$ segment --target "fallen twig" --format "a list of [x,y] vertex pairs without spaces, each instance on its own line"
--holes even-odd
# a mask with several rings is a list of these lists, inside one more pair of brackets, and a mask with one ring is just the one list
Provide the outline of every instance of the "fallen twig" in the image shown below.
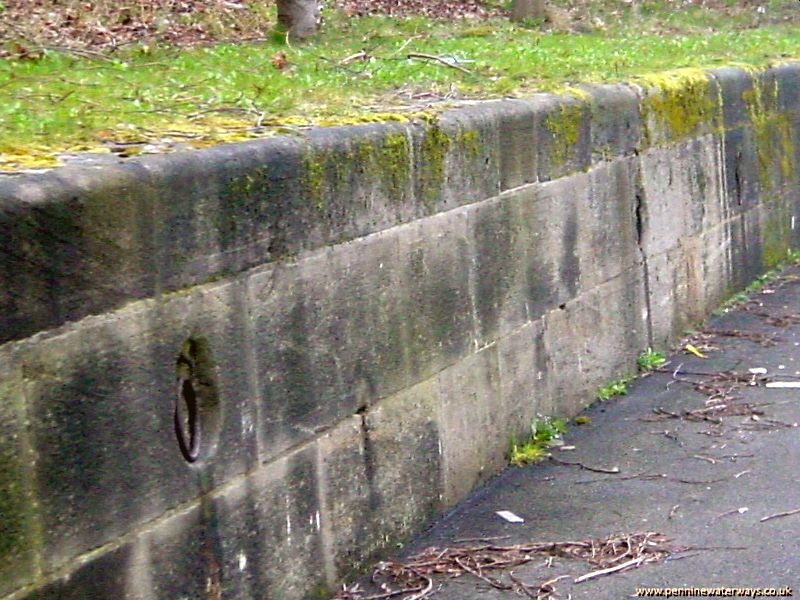
[[717,462],[714,458],[708,457],[701,455],[693,455],[692,458],[693,458],[705,461],[710,463],[711,464],[715,465]]
[[442,57],[434,55],[422,53],[410,53],[405,56],[409,59],[419,59],[433,61],[437,62],[446,66],[460,71],[466,74],[472,74],[472,72],[458,64],[457,61],[449,61]]
[[536,600],[545,600],[557,598],[557,592],[554,584],[569,577],[566,575],[561,575],[563,576],[556,577],[542,583],[537,591]]
[[800,323],[800,315],[794,313],[782,315],[771,315],[768,313],[760,312],[756,312],[751,314],[753,314],[763,319],[767,324],[778,327],[785,327]]
[[363,50],[348,56],[340,60],[339,64],[345,65],[356,60],[366,60],[370,56]]
[[720,337],[732,337],[747,340],[758,344],[765,347],[776,345],[778,341],[781,341],[776,334],[770,334],[754,332],[748,332],[737,330],[704,330],[703,333],[708,335]]
[[513,536],[509,535],[503,536],[480,537],[472,538],[466,538],[458,539],[454,540],[454,543],[482,542],[486,542],[507,539]]
[[567,576],[562,576],[546,581],[537,588],[521,581],[510,572],[510,584],[488,573],[514,569],[541,556],[569,558],[583,560],[600,570],[587,574],[591,578],[601,571],[609,573],[630,569],[643,564],[662,560],[674,553],[686,550],[671,546],[665,535],[654,532],[647,532],[610,536],[606,538],[571,541],[526,544],[509,546],[486,545],[440,548],[429,548],[402,561],[382,561],[373,570],[372,581],[383,593],[370,596],[365,595],[358,586],[344,587],[335,598],[339,600],[378,600],[402,595],[404,600],[420,600],[433,592],[433,576],[438,574],[453,577],[469,574],[500,590],[515,590],[537,600],[551,599],[555,596],[554,584]]
[[777,513],[761,518],[759,522],[765,522],[773,519],[800,514],[800,508],[792,510],[778,513]]
[[558,464],[569,466],[573,466],[581,468],[581,469],[593,472],[609,474],[619,474],[620,470],[617,466],[610,469],[599,467],[594,467],[586,465],[580,462],[575,462],[563,461],[552,456],[551,455],[550,459]]
[[749,511],[749,507],[742,507],[737,509],[732,509],[728,511],[715,515],[714,519],[719,519],[728,516],[736,514],[743,514]]
[[728,478],[721,478],[710,480],[690,480],[679,478],[668,477],[669,480],[675,482],[693,485],[708,485],[721,482],[726,480]]
[[581,583],[591,579],[622,571],[640,566],[646,559],[643,557],[638,557],[616,566],[591,572],[574,579],[574,583]]
[[741,426],[741,429],[748,430],[772,430],[798,427],[798,423],[789,423],[775,419],[760,419],[760,420]]

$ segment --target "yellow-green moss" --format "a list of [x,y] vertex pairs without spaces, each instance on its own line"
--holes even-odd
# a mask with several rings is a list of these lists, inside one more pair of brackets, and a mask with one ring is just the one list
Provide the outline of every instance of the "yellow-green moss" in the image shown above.
[[784,205],[780,205],[775,207],[761,227],[762,253],[762,265],[768,269],[776,267],[784,262],[791,247],[791,219]]
[[235,197],[242,198],[249,198],[259,191],[263,191],[266,189],[268,180],[267,169],[263,167],[257,167],[241,176],[230,180],[227,191]]
[[545,127],[550,131],[553,137],[553,147],[552,151],[554,162],[559,165],[566,161],[572,148],[579,140],[582,121],[584,117],[584,105],[575,103],[562,103],[558,111],[545,119]]
[[707,124],[714,126],[715,117],[719,114],[717,103],[711,97],[709,86],[709,77],[704,70],[686,68],[663,73],[639,76],[635,81],[650,92],[643,98],[641,105],[645,126],[644,130],[647,144],[654,144],[682,139],[695,135],[702,125]]
[[320,212],[324,212],[326,204],[325,199],[325,185],[326,171],[324,159],[314,154],[313,151],[309,151],[304,160],[304,168],[303,183],[308,199]]
[[780,169],[786,181],[790,180],[794,172],[793,157],[795,152],[792,134],[791,122],[787,116],[781,114],[781,121],[779,131],[779,136],[780,154],[779,161]]
[[405,123],[411,121],[411,115],[402,113],[372,113],[352,116],[335,116],[321,117],[313,120],[313,124],[317,126],[345,126],[374,123],[395,122]]
[[554,90],[556,94],[563,95],[568,95],[573,97],[583,102],[590,102],[592,98],[591,93],[584,89],[570,86],[565,86],[563,87],[559,87]]
[[391,200],[402,202],[407,199],[407,189],[410,179],[411,158],[409,141],[405,133],[390,133],[385,135],[377,154],[377,167],[385,193]]
[[425,118],[427,123],[420,146],[420,155],[417,159],[421,194],[421,200],[430,211],[434,203],[438,197],[445,179],[445,159],[450,148],[451,142],[448,136],[443,130],[434,115],[434,118]]
[[473,159],[477,157],[480,151],[479,136],[477,132],[473,130],[464,130],[459,133],[458,138],[458,146],[466,155]]
[[[20,452],[23,446],[15,436],[8,436],[0,446],[0,561],[0,577],[14,569],[24,569],[26,564],[33,559],[32,555],[36,547],[41,545],[41,535],[35,515],[36,506],[29,485],[23,457]],[[3,372],[0,382],[0,420],[4,422],[19,422],[24,409],[21,403],[22,391],[21,373]]]
[[753,75],[753,88],[742,92],[742,99],[746,106],[754,138],[761,187],[766,191],[772,190],[774,168],[778,169],[785,180],[791,177],[793,169],[792,158],[794,151],[794,145],[791,133],[791,122],[787,116],[777,112],[778,106],[779,85],[777,79],[762,83]]

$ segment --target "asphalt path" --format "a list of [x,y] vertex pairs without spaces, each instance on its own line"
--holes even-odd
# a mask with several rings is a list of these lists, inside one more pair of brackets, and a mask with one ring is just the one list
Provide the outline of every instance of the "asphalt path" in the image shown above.
[[[800,598],[800,513],[761,519],[800,508],[800,389],[768,387],[768,382],[800,382],[800,270],[792,267],[743,306],[711,319],[702,329],[717,332],[692,339],[705,358],[679,350],[660,371],[637,379],[626,394],[589,407],[583,414],[591,420],[587,425],[570,424],[563,443],[572,450],[552,449],[555,460],[507,469],[465,500],[429,530],[405,546],[396,560],[402,564],[425,548],[459,549],[468,568],[470,552],[494,553],[493,547],[555,542],[582,542],[640,534],[664,534],[669,553],[636,568],[575,583],[576,578],[596,571],[608,563],[592,564],[584,558],[540,555],[511,569],[482,570],[476,575],[455,566],[460,576],[433,575],[431,598],[442,600],[495,599],[521,597],[591,599],[643,597],[638,588],[749,588],[779,592],[788,587]],[[721,402],[733,415],[719,417],[699,412]],[[510,510],[525,522],[510,524],[495,513]],[[541,583],[555,579],[553,595]],[[636,550],[614,564],[641,556]],[[723,597],[748,597],[745,589]],[[764,369],[764,373],[751,374],[749,369]]]

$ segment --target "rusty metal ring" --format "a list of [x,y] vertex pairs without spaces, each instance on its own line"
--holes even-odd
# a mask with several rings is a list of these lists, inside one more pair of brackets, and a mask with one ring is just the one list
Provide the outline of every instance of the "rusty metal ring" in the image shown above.
[[[174,420],[175,431],[181,452],[187,462],[194,462],[198,459],[200,452],[201,428],[198,399],[191,378],[179,377],[177,384],[177,390],[175,403]],[[185,414],[182,410],[185,404]],[[184,416],[186,425],[184,429]]]

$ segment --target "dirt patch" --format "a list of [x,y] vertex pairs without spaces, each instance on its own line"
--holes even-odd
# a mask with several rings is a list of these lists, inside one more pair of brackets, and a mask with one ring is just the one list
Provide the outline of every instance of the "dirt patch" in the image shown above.
[[[133,44],[164,44],[181,46],[260,39],[268,36],[275,22],[275,3],[246,0],[149,0],[145,2],[110,0],[3,0],[0,4],[0,57],[34,58],[44,49],[72,49],[113,50]],[[350,16],[386,15],[394,17],[419,16],[440,20],[459,18],[478,20],[507,16],[508,1],[500,0],[327,0],[322,3],[328,9],[339,10]],[[549,2],[547,23],[540,24],[543,28],[565,31],[583,31],[605,28],[605,23],[618,20],[623,13],[638,6],[637,1],[611,0],[589,2],[585,0],[561,0]],[[730,27],[755,27],[759,25],[797,19],[795,2],[789,7],[787,2],[770,3],[768,11],[764,2],[731,2],[716,0],[694,0],[677,5],[672,11],[702,7],[730,17]],[[671,29],[667,22],[658,26],[666,33]],[[647,2],[641,4],[641,15],[647,15]],[[752,18],[742,22],[742,14]]]
[[[116,0],[6,0],[0,4],[0,41],[4,42],[0,56],[34,59],[42,49],[77,49],[112,50],[136,43],[187,46],[207,43],[259,39],[268,35],[275,23],[275,2],[250,2],[243,0],[149,0],[145,2],[120,2]],[[505,11],[495,4],[469,0],[336,0],[324,4],[352,16],[378,15],[399,16],[419,15],[436,19],[463,18],[483,19],[488,17],[503,15]]]

